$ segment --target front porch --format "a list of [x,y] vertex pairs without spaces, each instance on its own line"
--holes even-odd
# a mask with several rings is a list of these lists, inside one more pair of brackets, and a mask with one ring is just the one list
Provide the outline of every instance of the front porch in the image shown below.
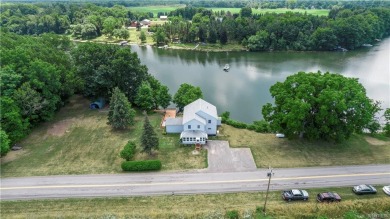
[[180,136],[180,140],[182,144],[199,144],[203,145],[207,143],[208,137],[207,133],[197,130],[193,130],[189,131],[185,131],[181,132]]

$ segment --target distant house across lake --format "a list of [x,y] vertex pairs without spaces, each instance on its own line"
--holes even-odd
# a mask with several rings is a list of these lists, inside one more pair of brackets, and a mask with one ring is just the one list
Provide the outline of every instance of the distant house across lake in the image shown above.
[[145,26],[149,26],[151,23],[151,21],[147,19],[145,19],[140,22],[141,24],[141,25]]

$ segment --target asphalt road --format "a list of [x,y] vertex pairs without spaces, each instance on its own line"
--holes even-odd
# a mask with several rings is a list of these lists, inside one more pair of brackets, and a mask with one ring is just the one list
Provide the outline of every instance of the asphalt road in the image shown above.
[[[0,199],[5,200],[40,199],[79,197],[147,196],[154,195],[221,193],[247,191],[263,191],[267,189],[268,178],[267,175],[268,169],[257,169],[259,170],[248,172],[234,172],[212,173],[200,170],[191,172],[169,173],[136,173],[89,175],[78,175],[56,176],[33,177],[1,178]],[[280,190],[296,188],[308,188],[342,186],[349,186],[366,183],[369,184],[390,184],[390,165],[369,165],[365,166],[344,166],[326,167],[273,169],[274,174],[271,179],[270,190]]]

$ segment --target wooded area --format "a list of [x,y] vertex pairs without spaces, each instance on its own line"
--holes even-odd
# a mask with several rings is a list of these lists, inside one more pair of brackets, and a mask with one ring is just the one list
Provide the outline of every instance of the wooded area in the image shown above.
[[[186,8],[179,8],[167,14],[169,20],[162,25],[153,26],[148,30],[153,33],[156,44],[165,44],[173,42],[192,43],[198,42],[214,44],[224,44],[229,43],[240,44],[252,51],[271,50],[333,50],[339,48],[354,49],[366,44],[372,43],[390,35],[390,8],[382,6],[387,4],[381,1],[363,2],[343,2],[321,1],[313,2],[310,7],[308,1],[287,1],[285,2],[263,2],[269,4],[277,4],[277,7],[298,8],[314,8],[319,4],[326,4],[317,7],[330,9],[329,16],[319,16],[289,12],[281,14],[272,13],[254,14],[250,4],[243,5],[239,13],[232,13],[228,11],[215,11],[205,8],[199,8],[189,4]],[[83,4],[52,3],[50,4],[8,4],[1,7],[2,28],[16,33],[33,35],[51,32],[59,34],[71,34],[73,38],[88,39],[95,38],[104,34],[108,37],[114,37],[118,39],[126,39],[130,36],[127,28],[134,22],[153,18],[153,13],[138,12],[122,5],[115,5],[111,7],[104,7],[89,3]]]
[[[27,135],[32,128],[43,122],[51,120],[55,113],[66,103],[67,99],[75,93],[80,93],[92,99],[102,97],[108,100],[111,96],[113,88],[118,87],[130,103],[134,104],[140,84],[146,84],[151,91],[152,106],[156,108],[160,106],[166,107],[171,99],[168,88],[156,80],[153,76],[149,75],[147,67],[141,64],[137,54],[132,52],[128,49],[114,45],[108,45],[87,43],[73,45],[68,37],[52,34],[43,34],[37,37],[19,35],[2,30],[1,37],[1,45],[0,49],[2,56],[0,75],[1,79],[1,121],[2,155],[7,153],[10,145],[16,143]],[[142,106],[143,102],[137,102]]]

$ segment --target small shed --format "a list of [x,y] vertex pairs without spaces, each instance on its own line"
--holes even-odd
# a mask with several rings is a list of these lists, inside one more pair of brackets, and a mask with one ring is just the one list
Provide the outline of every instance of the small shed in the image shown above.
[[100,109],[104,108],[105,104],[105,99],[103,98],[98,98],[98,99],[90,104],[90,109]]
[[168,17],[166,16],[160,16],[160,20],[163,20],[164,21],[168,19]]

